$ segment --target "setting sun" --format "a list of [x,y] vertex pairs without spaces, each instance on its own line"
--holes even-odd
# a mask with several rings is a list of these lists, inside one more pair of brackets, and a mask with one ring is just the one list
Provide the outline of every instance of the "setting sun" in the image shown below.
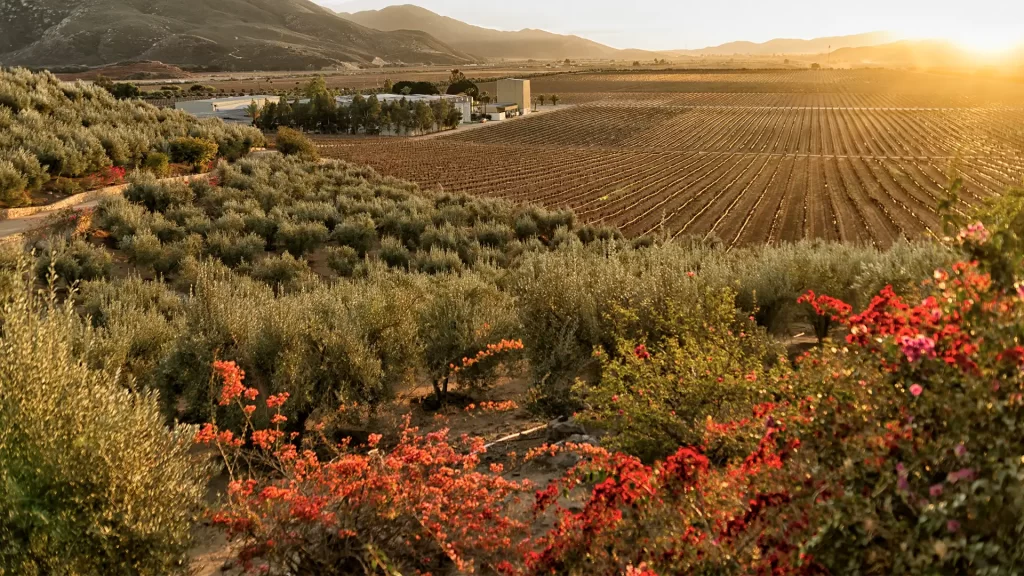
[[982,31],[976,30],[964,30],[947,36],[948,40],[967,50],[988,55],[1001,55],[1023,45],[1019,34],[1009,33],[1000,33],[1000,31],[986,30]]

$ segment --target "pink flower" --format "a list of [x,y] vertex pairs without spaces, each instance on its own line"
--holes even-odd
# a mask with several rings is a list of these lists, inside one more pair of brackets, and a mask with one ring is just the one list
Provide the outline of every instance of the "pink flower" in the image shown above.
[[910,391],[913,396],[916,397],[920,396],[923,392],[923,387],[918,384],[914,384],[910,386]]
[[942,484],[937,484],[932,486],[929,490],[929,494],[933,497],[937,497],[942,495],[944,489]]
[[958,471],[947,474],[947,481],[951,483],[955,483],[959,481],[971,481],[974,477],[974,471],[969,468],[965,468]]
[[954,448],[954,452],[957,457],[963,457],[967,454],[967,450],[965,446],[961,443]]
[[947,523],[947,530],[951,533],[955,533],[959,531],[960,527],[960,523],[955,520],[949,520]]
[[1024,299],[1024,282],[1020,282],[1016,284],[1015,285],[1016,291],[1019,297],[1023,299]]
[[990,237],[990,233],[981,222],[976,222],[969,225],[959,233],[958,238],[961,242],[968,241],[978,244],[984,244]]
[[913,363],[923,357],[935,357],[935,341],[931,338],[920,334],[915,337],[904,336],[900,340],[900,344],[909,362]]

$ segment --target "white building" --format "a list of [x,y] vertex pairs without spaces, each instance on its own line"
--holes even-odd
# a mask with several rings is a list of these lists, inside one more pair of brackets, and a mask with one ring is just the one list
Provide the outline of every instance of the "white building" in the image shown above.
[[523,113],[518,104],[509,102],[510,103],[491,103],[484,105],[480,108],[483,116],[486,116],[488,120],[494,121],[498,121],[521,115]]
[[532,101],[530,80],[510,79],[497,80],[497,92],[496,101],[504,103],[513,103],[517,104],[522,114],[529,114],[531,110]]
[[244,112],[253,101],[261,108],[268,102],[278,102],[279,96],[255,95],[188,101],[175,102],[175,108],[189,113],[199,117],[218,117],[230,120],[239,115],[244,118]]

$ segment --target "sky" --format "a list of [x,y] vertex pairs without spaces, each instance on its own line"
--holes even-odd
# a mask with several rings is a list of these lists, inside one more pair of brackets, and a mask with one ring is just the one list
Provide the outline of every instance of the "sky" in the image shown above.
[[538,28],[558,33],[579,35],[617,48],[668,49],[694,49],[740,40],[760,42],[776,38],[810,38],[878,31],[888,31],[905,38],[945,38],[978,50],[995,51],[1024,43],[1024,0],[847,0],[842,2],[823,0],[637,0],[555,0],[506,4],[476,0],[314,0],[334,9],[347,12],[381,8],[392,4],[413,3],[438,13],[480,26],[508,30]]

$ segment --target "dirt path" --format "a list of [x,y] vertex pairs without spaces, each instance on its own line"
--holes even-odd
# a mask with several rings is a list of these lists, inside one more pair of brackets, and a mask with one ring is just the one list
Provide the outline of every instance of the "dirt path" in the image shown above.
[[[50,217],[62,210],[70,208],[81,209],[96,207],[103,199],[119,195],[127,188],[128,184],[121,184],[87,192],[70,197],[50,205],[38,206],[0,210],[0,241],[12,241],[20,235],[33,231],[46,226]],[[207,174],[194,175],[166,178],[158,181],[162,183],[187,182],[201,178],[206,178]]]

